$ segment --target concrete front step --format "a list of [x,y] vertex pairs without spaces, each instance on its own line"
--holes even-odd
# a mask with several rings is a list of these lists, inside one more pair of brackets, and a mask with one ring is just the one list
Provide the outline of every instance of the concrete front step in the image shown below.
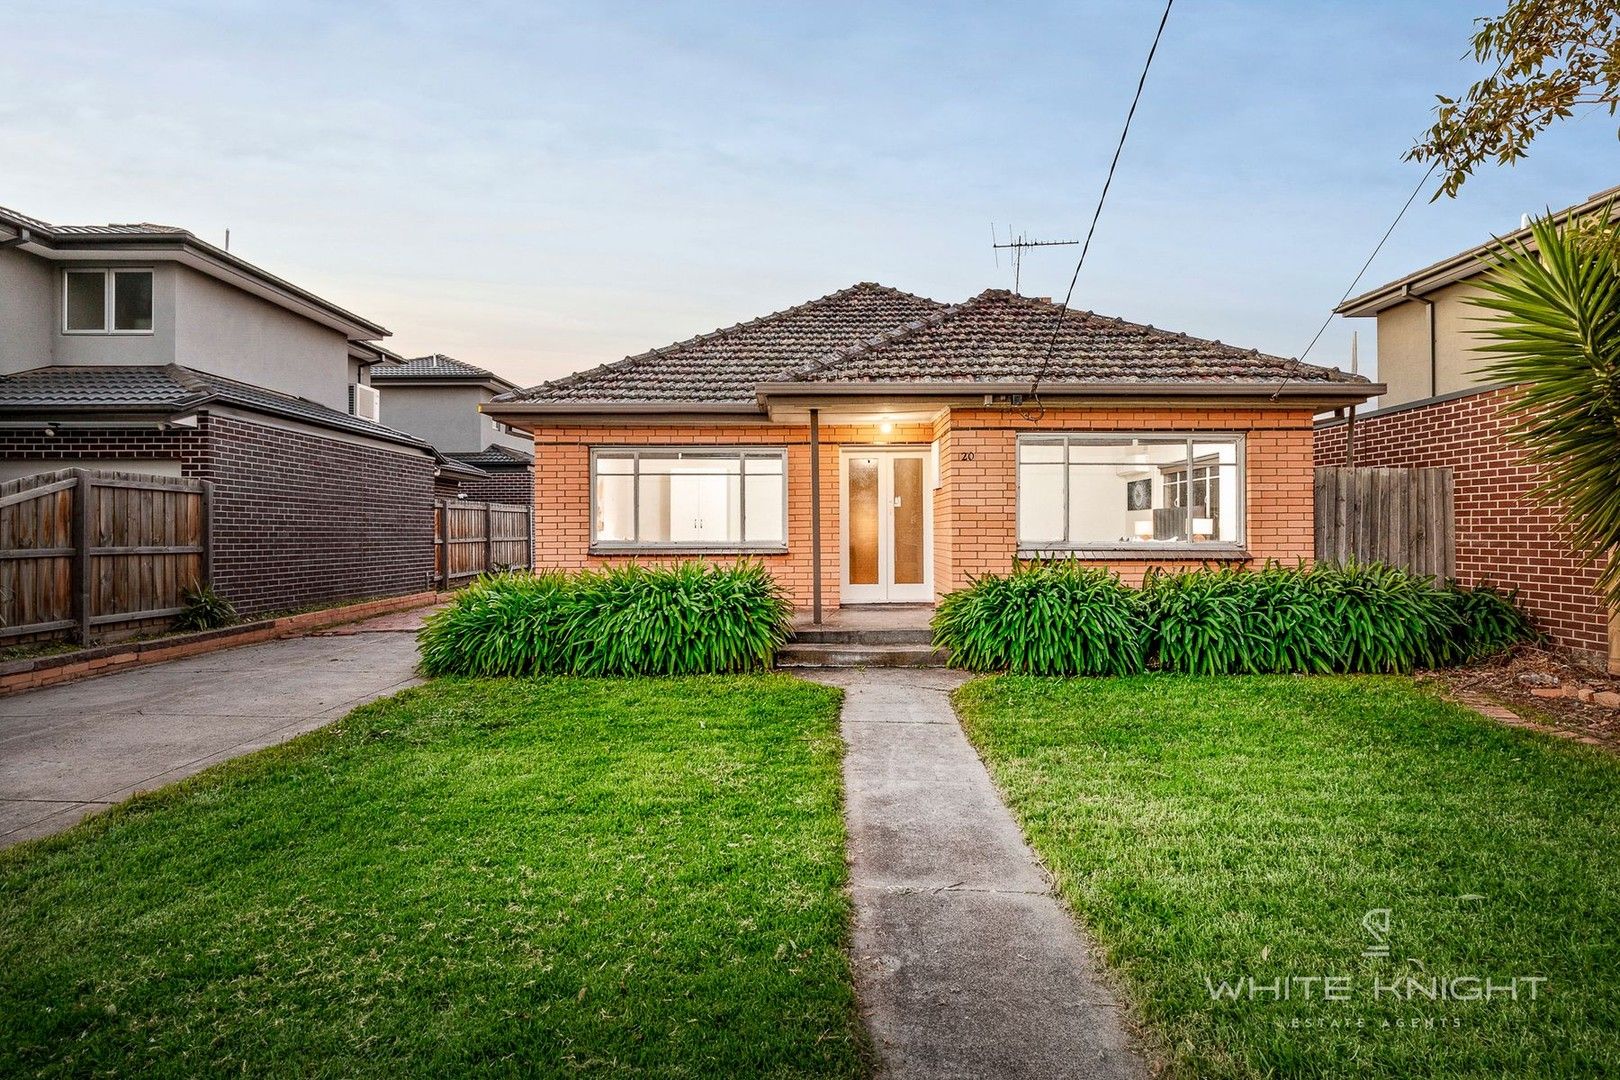
[[926,627],[870,629],[807,627],[794,630],[790,640],[793,644],[836,645],[930,645],[932,641],[931,631]]
[[947,651],[924,644],[878,644],[804,643],[795,640],[778,651],[776,661],[778,667],[859,668],[867,667],[922,668],[944,667],[948,656]]

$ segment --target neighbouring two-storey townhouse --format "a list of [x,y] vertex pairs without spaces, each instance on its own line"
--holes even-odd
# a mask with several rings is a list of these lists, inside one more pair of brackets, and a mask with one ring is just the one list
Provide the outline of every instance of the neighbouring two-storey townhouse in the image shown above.
[[372,382],[381,394],[382,419],[389,424],[424,437],[447,457],[463,466],[471,475],[457,477],[450,494],[504,503],[527,504],[534,498],[532,440],[480,411],[481,406],[501,394],[517,389],[513,383],[483,368],[438,353],[372,368]]
[[[1448,467],[1453,474],[1457,576],[1466,583],[1488,582],[1514,589],[1539,626],[1561,645],[1601,656],[1620,668],[1620,636],[1596,586],[1597,568],[1584,563],[1568,546],[1556,513],[1531,497],[1539,475],[1507,435],[1513,421],[1502,412],[1515,388],[1489,382],[1478,370],[1484,362],[1475,328],[1489,313],[1469,303],[1498,243],[1530,243],[1529,228],[1521,228],[1353,297],[1336,310],[1344,316],[1376,318],[1378,376],[1387,387],[1374,410],[1359,414],[1352,430],[1345,416],[1322,421],[1317,430],[1316,459],[1320,465],[1344,465],[1350,452],[1357,467]],[[1613,188],[1554,215],[1561,220],[1620,209],[1620,188]]]
[[483,407],[496,420],[533,433],[536,478],[536,549],[538,565],[569,569],[636,560],[759,558],[774,573],[800,609],[817,613],[848,604],[931,602],[981,573],[1006,571],[1018,558],[1080,559],[1138,581],[1150,567],[1308,561],[1313,554],[1313,416],[1376,395],[1384,388],[1343,372],[1098,315],[994,289],[954,306],[865,282],[795,307],[522,391],[504,394]]
[[422,590],[430,585],[434,565],[431,502],[434,479],[443,463],[427,440],[380,423],[369,371],[389,356],[374,343],[389,331],[181,229],[159,225],[60,226],[0,208],[0,482],[71,466],[198,478],[212,482],[213,585],[244,614]]

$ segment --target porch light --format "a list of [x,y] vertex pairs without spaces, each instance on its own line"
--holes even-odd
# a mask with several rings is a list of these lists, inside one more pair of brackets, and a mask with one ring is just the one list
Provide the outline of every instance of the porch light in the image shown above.
[[893,423],[889,421],[884,421],[880,423],[879,428],[880,432],[885,435],[892,434],[893,430]]

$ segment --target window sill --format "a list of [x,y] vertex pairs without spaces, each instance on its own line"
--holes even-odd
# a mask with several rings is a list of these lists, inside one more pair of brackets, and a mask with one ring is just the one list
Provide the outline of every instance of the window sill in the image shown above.
[[687,545],[646,545],[618,546],[592,545],[587,549],[590,556],[687,555],[697,556],[716,555],[745,556],[752,555],[785,555],[789,549],[785,546]]
[[1200,561],[1243,562],[1252,561],[1252,555],[1242,547],[1228,544],[1183,544],[1171,546],[1106,546],[1096,545],[1084,547],[1018,547],[1017,558],[1024,560],[1066,559],[1097,561]]

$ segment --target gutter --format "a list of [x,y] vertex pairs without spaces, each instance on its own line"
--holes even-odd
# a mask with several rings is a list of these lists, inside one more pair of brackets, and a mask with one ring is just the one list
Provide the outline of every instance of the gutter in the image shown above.
[[[1365,400],[1388,390],[1383,384],[1366,382],[1322,384],[1296,381],[1280,387],[1278,379],[1259,383],[1237,383],[1047,382],[1042,397],[1086,398],[1091,397],[1199,398],[1272,397],[1277,396],[1313,399]],[[992,396],[1029,397],[1029,381],[989,382],[970,383],[937,381],[901,383],[760,383],[756,390],[762,404],[770,397],[795,398],[840,397],[944,397],[971,400]]]

